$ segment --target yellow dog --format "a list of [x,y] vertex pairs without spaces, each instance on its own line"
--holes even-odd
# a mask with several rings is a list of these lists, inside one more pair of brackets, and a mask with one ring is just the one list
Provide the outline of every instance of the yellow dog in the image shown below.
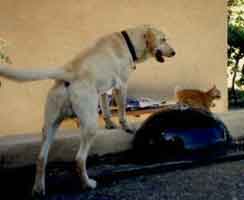
[[125,104],[129,74],[135,69],[135,64],[140,63],[151,57],[155,57],[157,61],[164,62],[164,57],[171,57],[175,55],[174,49],[168,44],[164,33],[150,25],[142,25],[120,32],[116,32],[105,36],[96,41],[90,48],[86,49],[69,62],[58,68],[42,69],[25,69],[21,70],[7,67],[0,64],[0,76],[2,76],[17,81],[32,81],[37,80],[52,79],[57,80],[55,84],[50,90],[47,99],[45,110],[45,117],[43,129],[43,138],[41,150],[37,160],[36,175],[33,192],[45,195],[45,171],[49,150],[54,138],[55,133],[62,120],[68,117],[76,116],[79,120],[81,131],[80,147],[76,156],[76,161],[80,171],[80,177],[83,188],[96,188],[96,181],[89,178],[86,169],[86,161],[89,149],[96,134],[98,114],[97,112],[98,100],[101,96],[101,105],[107,129],[115,127],[114,123],[110,119],[111,116],[106,93],[109,89],[113,89],[115,94],[118,107],[120,123],[123,129],[129,132],[133,132],[126,119]]

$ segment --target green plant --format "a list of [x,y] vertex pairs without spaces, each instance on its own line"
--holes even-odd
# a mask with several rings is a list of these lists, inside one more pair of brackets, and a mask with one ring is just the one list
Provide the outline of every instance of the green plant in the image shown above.
[[9,56],[7,55],[6,50],[7,46],[7,42],[4,40],[0,38],[0,63],[3,63],[1,64],[6,63],[11,64],[11,60]]
[[[10,57],[7,55],[6,50],[7,46],[7,42],[4,40],[0,38],[0,64],[4,64],[5,63],[10,64],[12,63]],[[1,86],[1,80],[0,82],[0,88]]]
[[237,104],[237,96],[235,87],[237,86],[241,87],[244,83],[244,65],[241,66],[241,62],[240,62],[244,57],[244,0],[229,0],[228,3],[228,66],[230,70],[231,80],[231,88],[230,97],[231,99],[232,97]]

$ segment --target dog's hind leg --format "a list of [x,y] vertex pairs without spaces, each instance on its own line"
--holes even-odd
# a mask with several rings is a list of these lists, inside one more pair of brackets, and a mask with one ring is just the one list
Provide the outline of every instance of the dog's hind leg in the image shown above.
[[45,115],[44,124],[42,132],[43,133],[42,138],[43,136],[42,141],[41,148],[36,164],[36,173],[35,180],[33,188],[33,195],[39,195],[44,196],[45,194],[45,171],[50,147],[53,142],[56,131],[61,121],[60,116],[60,107],[61,105],[56,102],[54,98],[50,95],[47,100],[45,111]]
[[100,96],[100,104],[103,115],[103,116],[105,123],[105,128],[109,129],[113,129],[118,127],[117,126],[111,119],[112,116],[111,113],[109,105],[108,95],[105,93]]
[[125,87],[121,87],[118,89],[114,89],[114,94],[117,106],[118,106],[119,121],[122,127],[125,131],[130,133],[134,133],[134,131],[130,126],[127,120],[126,115],[126,104],[127,88]]
[[71,87],[70,94],[70,98],[72,103],[72,107],[80,123],[81,132],[80,135],[80,146],[78,152],[76,156],[76,161],[79,173],[82,186],[82,189],[92,189],[96,187],[96,181],[89,178],[87,173],[86,166],[86,162],[90,147],[92,142],[95,137],[98,126],[98,114],[97,110],[98,102],[98,96],[96,91],[94,88],[84,87],[81,83],[80,86],[74,86],[74,88]]
[[96,133],[96,129],[94,126],[94,124],[84,124],[84,120],[82,123],[83,123],[81,130],[80,145],[78,152],[76,156],[76,161],[77,167],[81,182],[81,188],[84,189],[92,189],[96,188],[96,181],[88,177],[86,166],[86,161],[88,156],[89,150]]

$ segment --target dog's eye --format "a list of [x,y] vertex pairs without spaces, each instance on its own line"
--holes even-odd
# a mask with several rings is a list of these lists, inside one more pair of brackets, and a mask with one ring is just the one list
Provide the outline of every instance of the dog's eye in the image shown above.
[[162,42],[166,42],[166,39],[165,38],[161,38],[160,41],[160,42],[164,43]]

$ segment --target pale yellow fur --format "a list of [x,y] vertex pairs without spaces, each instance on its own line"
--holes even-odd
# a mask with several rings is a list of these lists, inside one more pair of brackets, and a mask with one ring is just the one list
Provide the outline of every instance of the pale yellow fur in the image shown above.
[[113,88],[118,106],[120,125],[127,131],[133,131],[127,122],[125,110],[125,104],[127,89],[127,82],[130,74],[134,69],[135,64],[140,63],[151,57],[155,57],[156,52],[160,51],[161,58],[174,56],[175,52],[166,41],[164,33],[157,29],[149,25],[142,25],[137,27],[131,28],[126,30],[132,42],[136,52],[138,60],[134,62],[125,40],[120,32],[116,32],[101,38],[88,48],[83,51],[73,59],[62,66],[58,68],[44,68],[37,70],[24,69],[22,70],[0,65],[0,75],[9,79],[17,81],[30,81],[48,79],[53,79],[57,80],[54,86],[49,92],[47,99],[45,110],[45,116],[43,130],[43,138],[41,150],[38,158],[36,176],[33,191],[38,193],[45,194],[45,170],[50,147],[53,142],[55,133],[61,121],[66,118],[76,115],[79,121],[81,132],[80,147],[76,156],[76,160],[80,173],[80,180],[84,188],[96,188],[96,182],[88,177],[86,166],[86,161],[89,149],[96,134],[98,115],[97,111],[98,99],[101,98],[101,105],[107,127],[113,128],[116,125],[110,120],[111,115],[108,104],[106,93],[109,89]]

